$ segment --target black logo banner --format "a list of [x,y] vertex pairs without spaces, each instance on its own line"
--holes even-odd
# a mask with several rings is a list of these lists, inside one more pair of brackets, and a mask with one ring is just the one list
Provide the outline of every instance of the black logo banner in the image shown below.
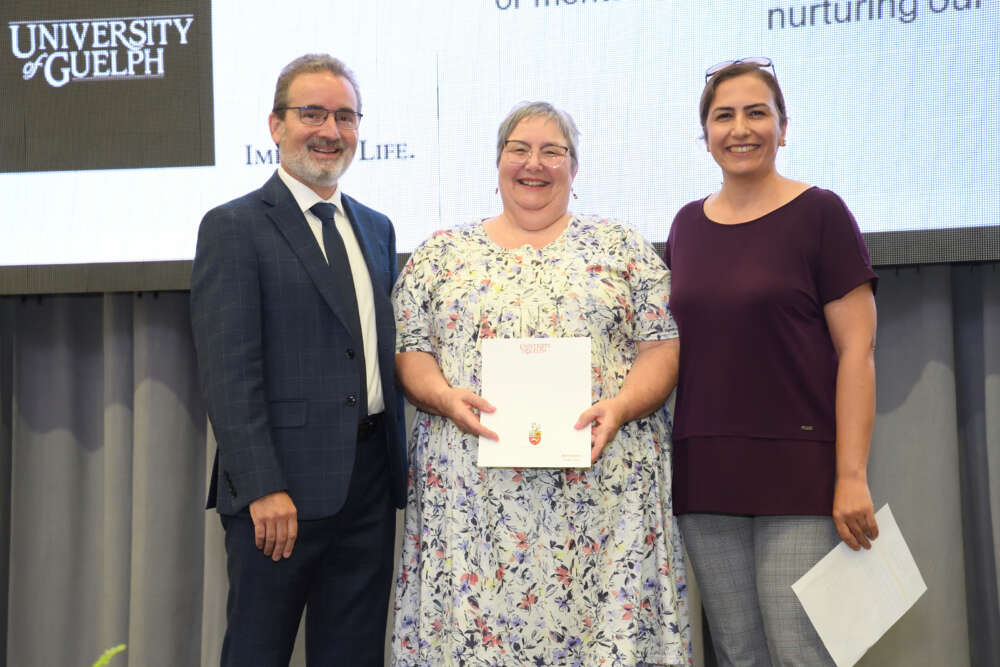
[[212,79],[211,0],[159,0],[150,2],[39,0],[7,3],[0,7],[0,86],[5,101],[0,107],[0,172],[17,172],[214,165],[215,160]]

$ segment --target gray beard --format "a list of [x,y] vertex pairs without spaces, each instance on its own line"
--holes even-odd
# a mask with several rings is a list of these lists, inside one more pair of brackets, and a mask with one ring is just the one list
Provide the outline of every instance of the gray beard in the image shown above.
[[343,152],[340,158],[334,166],[327,168],[321,167],[311,160],[308,147],[304,146],[294,154],[283,154],[283,159],[288,169],[301,179],[310,184],[322,187],[334,187],[351,162],[353,156]]

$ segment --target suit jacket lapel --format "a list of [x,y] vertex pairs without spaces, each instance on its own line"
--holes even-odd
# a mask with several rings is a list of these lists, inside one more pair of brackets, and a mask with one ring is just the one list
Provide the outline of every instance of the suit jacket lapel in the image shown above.
[[[353,336],[359,335],[351,325],[352,319],[348,317],[343,300],[340,296],[341,286],[336,285],[334,276],[304,216],[294,198],[276,174],[262,187],[262,200],[273,208],[266,212],[299,259],[320,293],[335,315]],[[346,287],[353,290],[353,284]],[[360,338],[355,344],[361,345]]]
[[342,201],[344,208],[362,252],[372,283],[373,291],[384,294],[388,292],[386,286],[382,284],[382,272],[373,267],[372,258],[377,256],[377,245],[373,245],[373,241],[370,237],[371,226],[364,211],[355,205],[351,198],[342,194]]
[[381,257],[377,240],[373,238],[374,232],[372,224],[368,221],[368,214],[349,197],[343,194],[342,201],[346,212],[363,253],[372,283],[374,308],[376,317],[377,343],[380,368],[383,375],[383,384],[392,382],[393,356],[395,341],[393,333],[394,317],[389,297],[392,285],[387,285],[382,267],[373,266],[372,259]]

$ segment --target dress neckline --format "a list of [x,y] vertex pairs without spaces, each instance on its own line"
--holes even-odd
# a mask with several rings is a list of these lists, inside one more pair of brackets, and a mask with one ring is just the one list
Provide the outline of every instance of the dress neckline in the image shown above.
[[540,254],[560,244],[564,239],[568,237],[570,229],[576,225],[578,218],[576,214],[570,212],[570,218],[566,225],[559,235],[542,247],[536,248],[529,243],[522,244],[513,248],[506,248],[495,241],[490,237],[485,228],[485,222],[493,218],[484,218],[476,222],[475,225],[479,232],[484,238],[487,244],[499,251],[507,253],[514,252],[528,252]]

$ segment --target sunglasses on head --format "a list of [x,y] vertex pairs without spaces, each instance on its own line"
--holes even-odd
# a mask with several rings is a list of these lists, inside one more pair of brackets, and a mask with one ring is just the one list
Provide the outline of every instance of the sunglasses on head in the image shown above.
[[705,77],[706,81],[722,70],[732,65],[743,63],[754,65],[760,68],[770,67],[776,80],[776,74],[773,62],[770,58],[764,57],[749,57],[732,60],[727,60],[716,64],[708,68],[705,73]]

